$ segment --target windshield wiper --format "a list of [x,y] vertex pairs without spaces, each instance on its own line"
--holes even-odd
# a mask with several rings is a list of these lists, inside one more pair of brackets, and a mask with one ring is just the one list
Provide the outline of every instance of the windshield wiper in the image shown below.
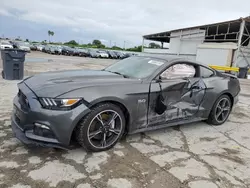
[[[109,72],[123,76],[124,78],[128,78],[130,77],[121,73],[117,72],[108,71]],[[108,70],[104,70],[106,71]]]

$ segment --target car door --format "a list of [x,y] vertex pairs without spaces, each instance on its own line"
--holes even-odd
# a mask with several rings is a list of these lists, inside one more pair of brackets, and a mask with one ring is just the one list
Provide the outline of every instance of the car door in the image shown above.
[[[150,126],[169,122],[176,121],[180,121],[189,118],[193,118],[199,116],[199,108],[204,98],[205,94],[206,85],[200,77],[196,77],[197,73],[196,73],[199,69],[198,65],[193,67],[195,71],[193,75],[182,73],[178,76],[167,78],[155,79],[151,81],[150,88],[149,100],[148,121],[148,125]],[[185,65],[190,66],[186,62]],[[185,63],[177,63],[179,64],[183,64]]]

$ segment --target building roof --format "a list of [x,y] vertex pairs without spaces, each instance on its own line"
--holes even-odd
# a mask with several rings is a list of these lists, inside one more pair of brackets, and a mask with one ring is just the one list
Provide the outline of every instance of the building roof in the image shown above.
[[173,32],[188,30],[195,29],[207,30],[209,27],[213,27],[216,26],[216,27],[220,25],[230,25],[231,23],[231,27],[235,27],[232,29],[235,31],[239,31],[240,29],[240,24],[244,19],[246,22],[250,22],[250,16],[242,18],[242,17],[238,19],[221,22],[209,24],[196,26],[183,28],[177,29],[172,30],[163,32],[146,35],[143,36],[144,39],[156,41],[165,42],[170,42],[170,34]]

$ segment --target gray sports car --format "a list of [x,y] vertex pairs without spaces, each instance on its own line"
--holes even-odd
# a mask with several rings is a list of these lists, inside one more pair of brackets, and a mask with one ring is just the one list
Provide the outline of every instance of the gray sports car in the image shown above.
[[27,78],[18,84],[19,91],[14,100],[14,108],[12,116],[12,129],[18,139],[27,144],[34,144],[55,147],[69,147],[74,139],[87,150],[94,151],[106,150],[114,146],[125,133],[130,134],[204,120],[214,125],[220,125],[226,121],[234,104],[238,101],[238,95],[240,91],[239,79],[231,75],[218,72],[204,65],[184,59],[169,57],[165,58],[142,56],[137,56],[122,60],[102,70],[81,70],[44,73]]

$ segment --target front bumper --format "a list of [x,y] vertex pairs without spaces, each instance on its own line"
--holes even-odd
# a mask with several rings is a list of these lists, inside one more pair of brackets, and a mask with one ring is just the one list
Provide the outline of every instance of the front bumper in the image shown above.
[[[14,135],[21,141],[26,144],[33,144],[43,146],[66,148],[70,145],[71,137],[74,129],[77,124],[90,110],[83,104],[69,111],[60,111],[44,109],[41,106],[34,93],[23,83],[17,85],[23,96],[25,96],[28,104],[25,106],[20,98],[20,94],[15,97],[13,103],[13,111],[11,120],[12,128]],[[35,125],[37,123],[41,125],[45,125],[48,129],[43,129]]]
[[63,146],[59,144],[42,141],[35,140],[28,138],[26,134],[22,130],[15,121],[13,116],[12,114],[12,119],[11,123],[12,131],[15,137],[23,143],[27,145],[37,146],[48,147],[58,148],[65,149],[69,149],[69,147]]

